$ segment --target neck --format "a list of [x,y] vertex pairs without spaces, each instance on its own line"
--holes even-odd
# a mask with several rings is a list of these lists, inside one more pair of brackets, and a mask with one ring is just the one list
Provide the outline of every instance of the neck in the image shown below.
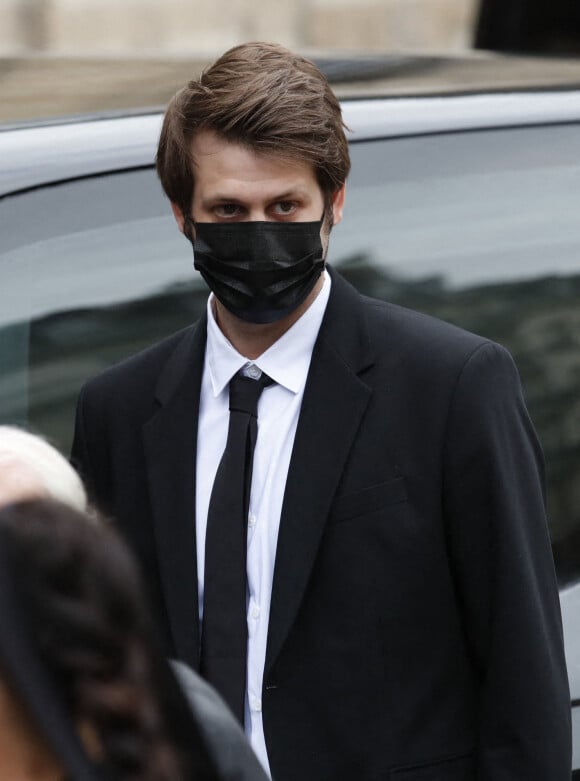
[[0,778],[12,781],[64,781],[63,769],[18,699],[4,684],[0,681]]
[[267,324],[255,324],[244,321],[229,312],[218,300],[214,298],[214,312],[218,326],[222,332],[239,353],[250,360],[255,360],[287,332],[312,304],[322,288],[324,283],[324,277],[322,273],[314,288],[304,302],[287,316],[276,322]]

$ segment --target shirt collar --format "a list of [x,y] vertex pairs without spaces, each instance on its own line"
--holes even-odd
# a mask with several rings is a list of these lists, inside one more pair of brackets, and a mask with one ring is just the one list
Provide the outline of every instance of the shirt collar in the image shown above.
[[254,361],[250,361],[236,350],[219,328],[215,319],[213,308],[213,293],[209,296],[207,304],[207,332],[206,359],[214,397],[218,396],[229,383],[232,377],[245,366],[253,363],[277,383],[296,394],[304,387],[314,346],[330,295],[331,281],[329,274],[325,269],[323,286],[316,298],[299,319],[266,351]]

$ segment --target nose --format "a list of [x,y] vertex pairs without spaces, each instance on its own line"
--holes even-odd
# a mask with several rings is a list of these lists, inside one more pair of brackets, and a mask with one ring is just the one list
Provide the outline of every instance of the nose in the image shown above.
[[251,221],[255,222],[260,221],[268,221],[271,219],[268,215],[265,209],[261,207],[255,207],[248,210],[247,221]]

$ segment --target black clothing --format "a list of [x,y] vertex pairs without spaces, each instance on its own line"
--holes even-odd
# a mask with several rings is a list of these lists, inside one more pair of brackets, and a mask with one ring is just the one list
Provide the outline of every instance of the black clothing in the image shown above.
[[[389,778],[410,781],[568,781],[570,774],[570,708],[558,596],[544,510],[542,455],[524,404],[517,371],[509,354],[499,345],[419,313],[363,297],[334,272],[330,298],[312,357],[286,485],[277,547],[262,698],[263,722],[271,769],[275,781],[376,781]],[[207,327],[203,320],[101,375],[84,386],[78,406],[73,456],[99,502],[111,512],[140,559],[156,609],[167,652],[197,666],[199,642],[195,533],[195,469],[198,407]]]

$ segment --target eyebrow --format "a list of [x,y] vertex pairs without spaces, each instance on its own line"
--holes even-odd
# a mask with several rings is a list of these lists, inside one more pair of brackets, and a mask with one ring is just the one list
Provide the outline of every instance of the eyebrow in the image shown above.
[[[300,198],[304,200],[310,200],[310,196],[307,190],[299,186],[289,189],[281,193],[278,193],[266,199],[271,202],[278,202]],[[203,199],[201,204],[205,207],[211,205],[222,203],[230,203],[243,204],[245,199],[231,195],[223,194],[218,192]]]

